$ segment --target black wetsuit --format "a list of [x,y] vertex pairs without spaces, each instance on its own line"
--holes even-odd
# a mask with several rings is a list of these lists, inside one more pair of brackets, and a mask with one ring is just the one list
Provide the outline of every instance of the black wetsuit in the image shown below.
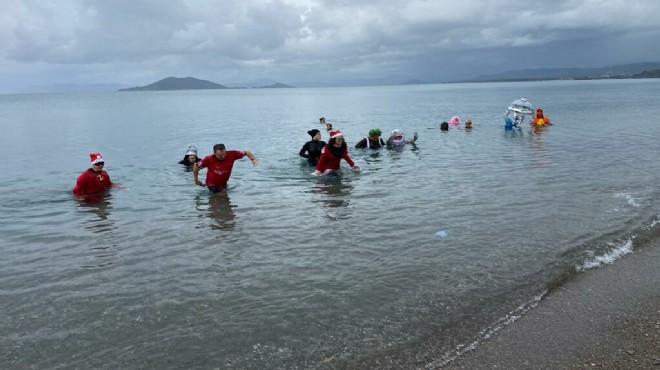
[[[192,168],[192,166],[194,163],[188,160],[188,156],[184,156],[182,160],[179,161],[179,164],[181,164],[189,168]],[[201,158],[197,157],[197,163],[202,160]]]
[[382,138],[379,137],[378,139],[374,141],[369,137],[365,137],[367,138],[364,138],[355,145],[356,148],[365,148],[376,149],[385,146],[385,143]]
[[300,156],[306,158],[311,166],[316,166],[322,150],[326,143],[320,140],[316,141],[317,140],[311,140],[304,144],[302,148],[299,153]]

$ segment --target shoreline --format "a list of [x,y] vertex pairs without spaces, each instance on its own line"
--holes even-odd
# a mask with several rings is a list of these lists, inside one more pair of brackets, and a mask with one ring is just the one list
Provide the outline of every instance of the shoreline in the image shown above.
[[[493,369],[603,369],[608,370],[631,369],[660,369],[660,238],[619,258],[614,263],[580,272],[555,286],[538,301],[531,300],[499,319],[506,321],[512,317],[516,319],[503,325],[491,324],[478,342],[465,341],[452,336],[434,335],[408,348],[382,352],[344,363],[337,364],[336,368],[344,370],[362,369],[396,370],[465,369],[470,370]],[[468,332],[475,329],[475,323],[463,322]]]
[[533,309],[516,321],[505,327],[488,340],[443,366],[419,367],[429,369],[639,369],[660,369],[660,240],[652,245],[638,249],[609,265],[583,272],[550,293]]

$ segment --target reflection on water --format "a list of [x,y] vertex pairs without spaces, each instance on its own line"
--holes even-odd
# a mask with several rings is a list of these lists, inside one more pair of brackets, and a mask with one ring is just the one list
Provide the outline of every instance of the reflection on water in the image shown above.
[[318,182],[314,188],[314,192],[322,196],[318,199],[312,201],[315,203],[320,203],[324,207],[330,208],[325,217],[332,220],[343,219],[350,217],[349,199],[353,187],[349,181],[337,177],[335,178],[325,178]]
[[533,164],[534,167],[544,167],[548,165],[552,162],[543,139],[543,135],[542,135],[545,131],[547,126],[541,126],[533,125],[531,129]]
[[505,127],[504,132],[504,137],[507,138],[522,137],[524,136],[522,128],[518,127],[511,127],[509,128]]
[[226,192],[214,193],[210,193],[206,194],[201,194],[196,196],[195,201],[197,210],[204,211],[206,205],[207,216],[213,221],[210,226],[212,229],[221,230],[233,230],[236,225],[236,216],[233,210],[234,206],[231,202],[229,196]]
[[408,144],[397,146],[392,147],[387,149],[390,154],[390,158],[393,160],[401,160],[404,153],[409,151],[418,156],[420,155],[420,150],[416,143],[408,143]]
[[105,192],[105,193],[93,195],[89,195],[81,198],[77,198],[77,203],[78,211],[81,213],[89,214],[91,218],[85,219],[85,229],[98,233],[108,232],[114,229],[114,223],[109,217],[112,209],[111,196],[110,192]]
[[115,240],[112,231],[116,229],[114,222],[109,216],[113,207],[111,202],[112,196],[108,191],[102,194],[90,195],[77,199],[78,212],[85,214],[89,216],[83,221],[85,229],[97,234],[97,238],[91,239],[88,241],[90,253],[90,260],[82,263],[82,267],[87,268],[95,268],[109,266],[116,263],[119,253],[118,246]]

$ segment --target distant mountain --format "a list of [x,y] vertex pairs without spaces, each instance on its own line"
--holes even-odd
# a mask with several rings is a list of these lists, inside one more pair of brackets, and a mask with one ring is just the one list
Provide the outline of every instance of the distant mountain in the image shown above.
[[656,70],[646,71],[645,71],[641,73],[633,75],[632,78],[660,78],[660,69],[654,69]]
[[110,83],[97,83],[95,84],[64,84],[42,85],[34,85],[20,90],[19,93],[79,93],[102,92],[114,92],[120,89],[128,87],[129,85]]
[[152,91],[175,90],[185,90],[208,89],[230,89],[229,87],[206,80],[202,80],[191,77],[182,78],[172,77],[168,77],[146,86],[121,89],[118,91]]
[[609,66],[596,68],[561,68],[539,69],[513,70],[495,74],[484,75],[478,76],[472,79],[457,81],[454,82],[474,82],[507,81],[541,80],[562,79],[604,78],[623,78],[632,76],[643,72],[660,68],[660,63],[654,62],[642,63]]
[[258,88],[293,88],[293,86],[291,86],[281,83],[278,82],[267,86],[262,86]]

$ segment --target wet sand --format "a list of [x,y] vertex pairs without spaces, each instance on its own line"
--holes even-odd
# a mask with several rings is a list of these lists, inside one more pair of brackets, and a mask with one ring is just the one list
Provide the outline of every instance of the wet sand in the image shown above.
[[655,245],[637,250],[610,265],[582,273],[552,292],[533,309],[515,322],[502,329],[499,333],[445,366],[429,368],[456,369],[660,369],[660,242]]

